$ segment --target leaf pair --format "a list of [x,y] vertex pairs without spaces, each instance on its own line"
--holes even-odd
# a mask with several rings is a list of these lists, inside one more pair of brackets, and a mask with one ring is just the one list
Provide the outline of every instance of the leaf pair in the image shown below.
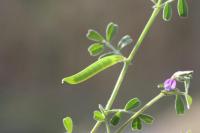
[[117,25],[111,22],[112,23],[109,23],[106,29],[106,39],[99,33],[96,31],[91,29],[89,30],[88,31],[87,35],[86,35],[89,40],[95,41],[95,43],[89,46],[88,50],[91,56],[95,56],[99,55],[104,52],[105,43],[109,42],[110,44],[110,42],[117,31],[118,27]]
[[[179,115],[184,114],[185,110],[185,105],[181,95],[176,95],[175,104],[175,109],[177,114]],[[185,98],[187,105],[187,106],[191,106],[192,102],[192,97],[190,95],[186,94],[185,93]]]
[[144,114],[141,114],[133,120],[131,124],[132,131],[133,130],[141,130],[142,128],[142,121],[146,124],[152,124],[154,119],[153,118],[152,116]]
[[[124,108],[125,111],[127,111],[137,108],[141,103],[139,99],[138,98],[134,98],[130,100],[126,103],[126,104]],[[111,119],[110,123],[114,126],[118,124],[121,118],[122,114],[122,113],[123,112],[119,111],[115,113]]]
[[[187,17],[188,15],[188,7],[187,0],[178,0],[177,7],[178,13],[180,17]],[[163,19],[166,21],[170,21],[172,17],[172,10],[171,1],[168,1],[164,3],[163,12]]]
[[[118,30],[118,26],[117,25],[113,23],[109,23],[106,30],[106,38],[107,42],[110,42],[115,34],[116,34],[117,30]],[[119,50],[123,49],[123,48],[132,43],[133,40],[132,39],[129,35],[126,35],[119,40],[121,41],[119,41],[117,46]]]
[[104,38],[103,36],[96,31],[94,30],[88,30],[88,32],[86,36],[87,36],[87,38],[93,41],[95,41],[95,43],[89,46],[88,51],[89,52],[91,56],[95,56],[100,54],[104,51],[104,47],[103,43],[105,39]]
[[188,95],[189,91],[190,83],[190,81],[192,77],[193,71],[191,70],[189,71],[179,71],[173,74],[173,76],[177,81],[182,82],[184,83],[185,91],[184,93],[187,106],[188,109],[190,109],[191,98],[192,100],[191,96]]

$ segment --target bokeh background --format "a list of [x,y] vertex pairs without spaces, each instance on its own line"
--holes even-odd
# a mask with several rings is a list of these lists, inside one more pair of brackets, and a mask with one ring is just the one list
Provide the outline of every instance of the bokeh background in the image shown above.
[[[85,37],[88,29],[93,28],[104,34],[106,25],[111,21],[117,23],[120,27],[118,34],[115,38],[115,43],[119,40],[121,36],[128,34],[132,36],[135,43],[152,11],[152,3],[148,0],[1,0],[0,3],[0,133],[61,133],[65,132],[62,123],[62,118],[69,115],[74,118],[75,128],[75,133],[85,133],[89,131],[95,122],[92,119],[92,112],[98,108],[98,104],[105,105],[110,95],[122,65],[119,64],[103,72],[86,82],[75,86],[65,85],[61,85],[61,79],[66,76],[76,73],[97,59],[94,57],[90,57],[86,49],[92,42]],[[146,112],[155,116],[155,123],[151,126],[145,126],[143,133],[181,133],[191,128],[194,133],[200,132],[199,124],[200,100],[199,96],[200,72],[200,47],[199,43],[200,37],[200,14],[199,12],[200,0],[190,0],[189,5],[190,11],[188,19],[180,19],[177,14],[175,3],[172,22],[164,22],[160,15],[145,40],[136,57],[133,64],[130,68],[114,105],[115,108],[121,107],[129,99],[133,97],[138,97],[145,103],[157,94],[159,91],[156,86],[172,75],[175,71],[193,69],[195,72],[190,91],[194,99],[194,103],[191,110],[186,112],[184,116],[179,117],[175,114],[173,97],[163,99]],[[123,51],[124,55],[128,55],[133,45],[128,47]]]

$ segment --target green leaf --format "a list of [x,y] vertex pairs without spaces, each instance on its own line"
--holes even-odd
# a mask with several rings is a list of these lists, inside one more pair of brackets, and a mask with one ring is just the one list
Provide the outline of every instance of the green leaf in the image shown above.
[[126,103],[126,104],[124,108],[125,110],[129,110],[133,109],[137,107],[141,104],[140,100],[138,98],[134,98],[130,100]]
[[188,15],[188,7],[187,0],[178,0],[177,7],[178,12],[179,16],[183,17],[187,17]]
[[112,23],[109,23],[106,29],[106,39],[109,43],[117,31],[118,27],[119,26],[115,24],[111,22]]
[[142,128],[142,123],[139,117],[138,117],[133,120],[131,126],[133,131],[134,130],[141,130]]
[[191,106],[193,101],[192,97],[189,95],[187,95],[189,105]]
[[[187,79],[184,81],[184,86],[185,86],[185,99],[186,99],[186,103],[187,103],[187,108],[190,109],[190,103],[189,102],[191,102],[191,100],[192,100],[190,96],[188,96],[189,88],[190,87],[190,79]],[[189,99],[190,98],[190,99]],[[189,100],[190,100],[190,101]]]
[[185,110],[183,101],[180,95],[176,95],[175,104],[176,113],[179,115],[182,114],[184,114],[184,110]]
[[187,108],[190,109],[190,107],[192,104],[193,100],[191,96],[187,94],[186,93],[185,99],[187,104]]
[[94,111],[93,115],[93,119],[97,121],[101,121],[101,122],[105,120],[105,115],[103,114],[99,111]]
[[73,129],[73,122],[71,118],[69,117],[67,117],[63,119],[63,123],[65,128],[67,131],[67,133],[72,133]]
[[118,63],[123,61],[124,59],[124,57],[120,55],[110,55],[112,56],[107,56],[98,60],[89,66],[85,68],[85,69],[74,75],[64,78],[63,77],[62,83],[77,84],[87,80],[88,79],[92,77],[102,71]]
[[122,37],[118,44],[118,48],[121,49],[132,43],[133,40],[132,39],[129,35],[124,35],[126,36]]
[[172,8],[169,2],[166,2],[165,6],[164,4],[163,13],[163,19],[166,21],[170,21],[172,17]]
[[152,124],[154,119],[152,116],[144,114],[140,114],[139,118],[143,121],[144,121],[144,123],[148,124]]
[[95,43],[91,45],[90,46],[88,49],[89,52],[91,56],[95,56],[101,54],[104,50],[104,45],[97,43]]
[[86,36],[87,36],[87,38],[93,41],[99,42],[103,42],[104,38],[103,36],[96,31],[91,29],[89,30],[88,31],[88,32]]
[[110,123],[114,126],[116,126],[119,122],[121,118],[122,113],[120,111],[116,113],[115,113],[111,119]]

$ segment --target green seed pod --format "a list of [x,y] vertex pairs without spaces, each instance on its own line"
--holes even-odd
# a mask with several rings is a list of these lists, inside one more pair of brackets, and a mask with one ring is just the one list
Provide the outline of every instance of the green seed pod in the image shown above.
[[177,7],[178,12],[179,16],[183,17],[187,17],[188,15],[188,5],[186,0],[178,0]]
[[169,2],[168,2],[164,5],[163,12],[163,19],[166,21],[170,21],[172,17],[172,8]]
[[124,57],[120,55],[110,55],[112,56],[107,56],[98,60],[83,70],[76,74],[65,78],[62,81],[62,83],[77,84],[82,82],[92,77],[102,71],[116,64],[117,63],[122,62],[124,59]]

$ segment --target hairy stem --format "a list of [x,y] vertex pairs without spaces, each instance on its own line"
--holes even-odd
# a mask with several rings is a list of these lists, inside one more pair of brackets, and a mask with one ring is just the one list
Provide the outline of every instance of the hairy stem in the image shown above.
[[166,95],[162,92],[160,94],[155,97],[150,101],[146,104],[138,111],[133,115],[119,128],[116,133],[121,133],[124,128],[134,119],[136,118],[142,113],[150,107],[159,100]]
[[[117,95],[120,87],[123,81],[127,71],[130,63],[131,63],[135,56],[145,37],[149,31],[153,23],[161,8],[160,5],[162,4],[162,0],[158,0],[158,1],[150,18],[141,34],[137,42],[134,47],[129,56],[125,62],[118,79],[111,95],[108,101],[105,109],[107,110],[111,109],[113,103],[116,98]],[[93,128],[90,133],[95,133],[96,131],[102,123],[103,122],[97,122]]]

